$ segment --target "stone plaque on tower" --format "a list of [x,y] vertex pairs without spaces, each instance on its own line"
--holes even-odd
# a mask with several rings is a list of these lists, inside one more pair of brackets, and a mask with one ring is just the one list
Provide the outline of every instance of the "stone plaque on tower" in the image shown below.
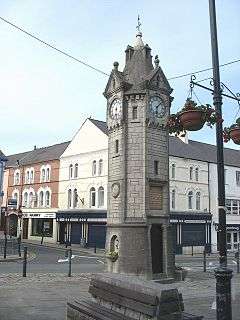
[[174,270],[174,258],[169,221],[169,154],[168,150],[169,136],[166,126],[172,99],[171,94],[172,90],[160,66],[157,55],[152,65],[151,48],[142,42],[142,34],[138,29],[135,46],[127,46],[125,67],[122,72],[118,70],[118,63],[115,62],[104,93],[107,100],[107,123],[109,136],[108,159],[108,205],[106,251],[111,259],[108,259],[108,272],[137,275],[149,279],[163,278],[173,276]]

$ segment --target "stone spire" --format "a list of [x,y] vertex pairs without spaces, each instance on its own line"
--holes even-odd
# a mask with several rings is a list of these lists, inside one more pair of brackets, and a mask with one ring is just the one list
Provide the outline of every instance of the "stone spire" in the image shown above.
[[140,30],[141,25],[138,16],[138,22],[136,38],[134,46],[127,46],[126,53],[126,60],[125,67],[123,73],[125,81],[132,85],[132,90],[135,91],[139,89],[139,84],[144,81],[153,69],[152,58],[151,53],[151,49],[148,44],[144,45],[142,38],[142,33]]

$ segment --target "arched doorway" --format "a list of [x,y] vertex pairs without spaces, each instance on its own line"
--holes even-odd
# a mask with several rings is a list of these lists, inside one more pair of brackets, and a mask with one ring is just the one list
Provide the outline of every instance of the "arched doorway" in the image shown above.
[[14,214],[10,214],[12,215],[9,215],[9,235],[12,236],[16,237],[17,235],[18,218],[18,216]]

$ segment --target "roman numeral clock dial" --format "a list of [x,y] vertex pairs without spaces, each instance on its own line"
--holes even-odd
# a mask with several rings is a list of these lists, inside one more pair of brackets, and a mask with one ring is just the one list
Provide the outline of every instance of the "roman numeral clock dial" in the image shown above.
[[159,119],[160,118],[164,117],[166,113],[166,108],[162,99],[158,96],[154,96],[150,98],[149,103],[149,109],[151,116],[151,117]]
[[120,99],[116,99],[111,103],[110,110],[110,116],[112,120],[119,120],[121,118],[122,114],[122,101]]

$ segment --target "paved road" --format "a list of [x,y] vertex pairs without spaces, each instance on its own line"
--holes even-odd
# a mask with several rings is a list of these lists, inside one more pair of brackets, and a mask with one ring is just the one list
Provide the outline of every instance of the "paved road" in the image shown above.
[[[32,245],[28,244],[28,252],[30,256],[27,267],[27,272],[32,274],[45,273],[63,273],[63,274],[68,272],[68,260],[65,254],[65,250],[40,246]],[[88,253],[82,254],[73,250],[72,263],[72,273],[78,273],[101,272],[104,270],[104,262],[103,258],[93,256],[91,253],[87,254]],[[22,261],[15,262],[0,262],[0,274],[11,273],[22,273]]]
[[[203,269],[203,258],[201,255],[197,256],[190,256],[178,255],[175,257],[176,265],[184,266],[183,267],[189,270],[196,271],[202,271]],[[206,267],[207,271],[213,271],[215,268],[219,266],[218,256],[216,255],[211,255],[206,257]],[[234,271],[235,273],[237,270],[237,263],[235,258],[233,254],[232,254],[228,256],[228,267]]]

